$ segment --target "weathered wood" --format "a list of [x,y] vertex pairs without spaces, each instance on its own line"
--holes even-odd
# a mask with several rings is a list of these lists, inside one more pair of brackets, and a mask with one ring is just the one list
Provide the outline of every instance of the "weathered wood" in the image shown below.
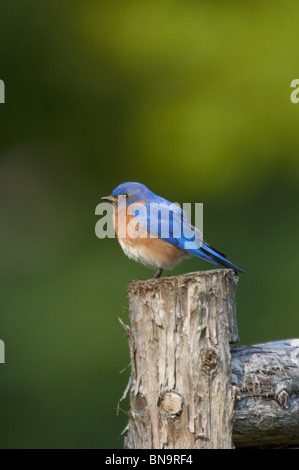
[[233,441],[236,447],[251,447],[284,446],[299,445],[299,339],[293,339],[249,346],[232,346],[232,382],[236,391],[235,396],[233,434]]
[[235,279],[232,270],[213,270],[154,280],[134,281],[128,287],[130,302],[130,313],[131,327],[125,326],[126,330],[131,360],[130,415],[125,442],[125,448],[177,449],[214,448],[231,448],[234,396],[231,381],[231,356],[229,343],[238,341],[235,306]]
[[237,447],[274,447],[299,446],[299,339],[287,340],[249,346],[228,346],[229,342],[238,342],[235,306],[235,281],[231,270],[216,270],[146,281],[133,281],[129,287],[131,328],[122,323],[126,331],[130,351],[132,371],[130,382],[122,399],[130,388],[131,407],[125,442],[126,448],[228,448],[232,447],[231,436],[233,432],[233,444]]

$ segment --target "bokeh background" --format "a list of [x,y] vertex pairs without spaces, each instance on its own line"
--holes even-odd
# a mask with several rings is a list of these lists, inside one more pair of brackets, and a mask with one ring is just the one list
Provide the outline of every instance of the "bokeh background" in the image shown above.
[[[1,209],[0,300],[1,304],[0,333],[6,348],[6,364],[0,365],[0,447],[8,448],[122,448],[127,416],[115,411],[130,374],[127,346],[118,316],[128,323],[126,287],[130,280],[150,276],[152,272],[126,258],[114,239],[99,240],[95,235],[95,208],[102,197],[123,181],[139,181],[173,202],[204,202],[204,236],[207,241],[227,253],[232,261],[246,269],[246,275],[241,276],[237,291],[239,333],[242,344],[299,337],[298,298],[299,106],[290,102],[291,80],[298,78],[299,6],[296,0],[235,1],[119,0],[54,0],[50,2],[5,0],[0,4],[0,77],[6,83],[6,103],[0,106],[0,179]],[[192,258],[177,266],[173,274],[212,268],[210,264]],[[128,410],[128,402],[120,402],[121,409]]]

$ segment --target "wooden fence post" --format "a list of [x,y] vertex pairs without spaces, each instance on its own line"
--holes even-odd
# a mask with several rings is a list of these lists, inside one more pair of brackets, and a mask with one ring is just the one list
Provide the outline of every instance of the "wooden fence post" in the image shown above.
[[128,288],[130,303],[130,313],[131,327],[125,326],[131,358],[130,405],[130,416],[125,439],[125,447],[131,449],[190,449],[213,448],[232,448],[232,435],[234,396],[234,389],[231,382],[231,362],[230,343],[238,341],[235,302],[235,279],[232,270],[223,270],[219,269],[145,281],[132,281]]

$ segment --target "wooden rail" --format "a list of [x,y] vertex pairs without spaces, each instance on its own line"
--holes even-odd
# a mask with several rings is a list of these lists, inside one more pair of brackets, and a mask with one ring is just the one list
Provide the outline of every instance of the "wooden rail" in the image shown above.
[[124,447],[132,449],[181,449],[228,448],[250,446],[286,446],[299,444],[299,339],[252,346],[236,346],[231,344],[238,342],[235,293],[236,279],[232,270],[220,269],[143,281],[132,281],[128,287],[130,306],[130,326],[124,325],[131,358],[130,403],[129,421],[127,426]]

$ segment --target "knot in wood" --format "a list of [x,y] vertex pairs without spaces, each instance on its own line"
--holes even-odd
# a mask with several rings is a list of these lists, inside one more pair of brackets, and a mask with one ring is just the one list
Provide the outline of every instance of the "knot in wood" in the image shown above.
[[209,371],[215,368],[217,363],[217,353],[214,348],[210,347],[209,347],[207,348],[206,348],[201,351],[201,358],[203,366],[206,370],[207,371]]
[[180,394],[170,391],[169,392],[165,392],[161,394],[159,398],[158,405],[161,411],[167,416],[172,418],[178,416],[182,412],[183,404],[183,400]]
[[288,407],[288,398],[289,396],[286,390],[281,390],[277,395],[276,399],[277,401],[283,408],[287,409]]
[[145,397],[140,393],[136,393],[138,394],[134,397],[133,404],[134,411],[138,414],[143,414],[145,410],[147,403]]

